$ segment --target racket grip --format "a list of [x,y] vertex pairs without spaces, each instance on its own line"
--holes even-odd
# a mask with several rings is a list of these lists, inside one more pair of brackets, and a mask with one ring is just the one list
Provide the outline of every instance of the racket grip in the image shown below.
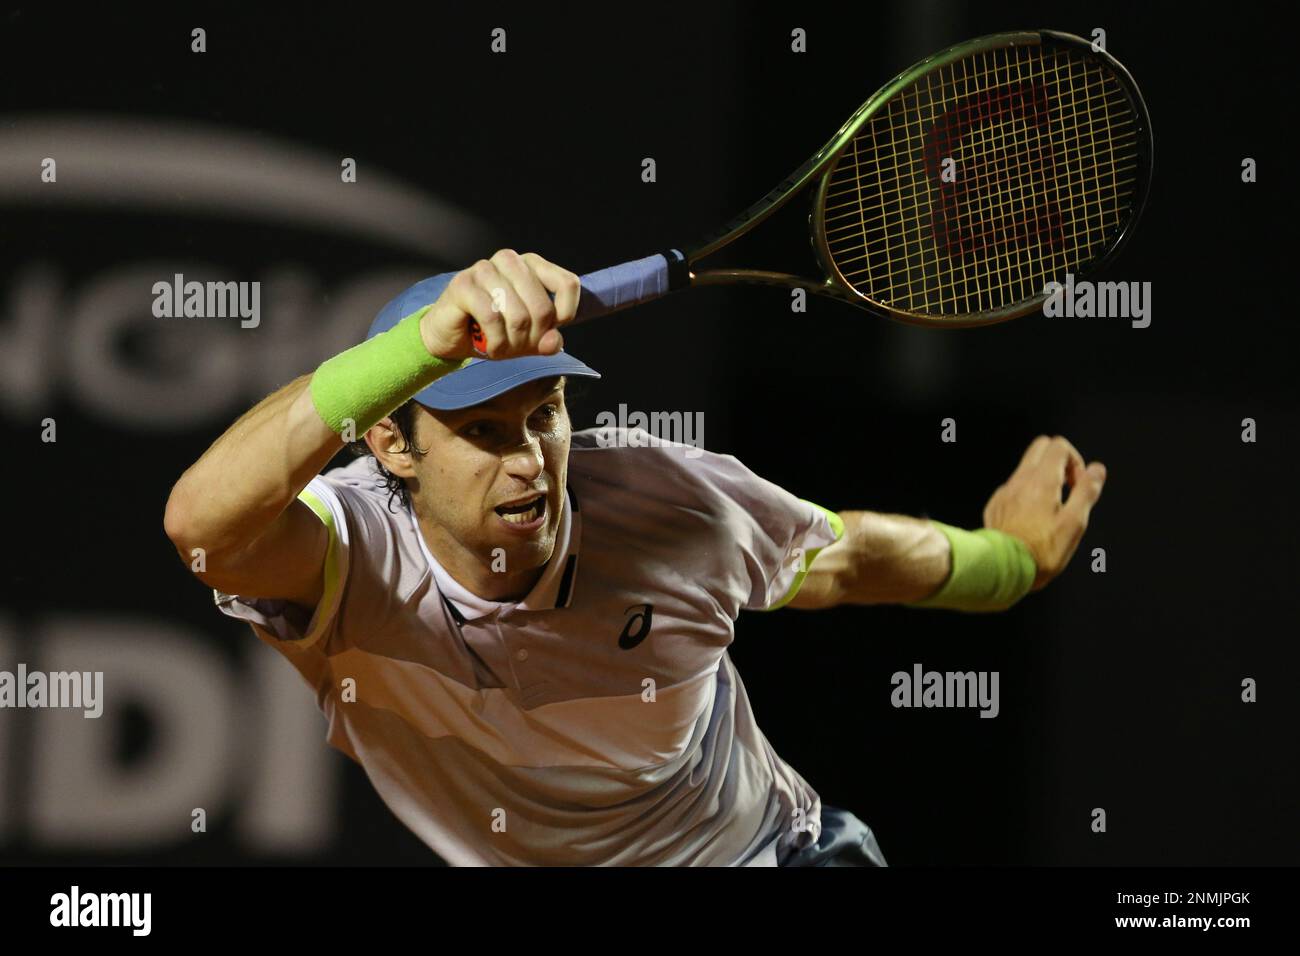
[[[580,276],[581,290],[577,312],[570,325],[582,322],[661,297],[689,283],[685,256],[680,250],[671,249],[666,252],[627,262]],[[469,327],[473,348],[483,356],[487,345],[486,338],[478,323],[471,317]]]
[[660,298],[684,284],[684,276],[678,277],[678,273],[685,273],[685,256],[678,250],[672,249],[666,252],[631,261],[581,276],[582,291],[573,324],[612,313],[621,309]]

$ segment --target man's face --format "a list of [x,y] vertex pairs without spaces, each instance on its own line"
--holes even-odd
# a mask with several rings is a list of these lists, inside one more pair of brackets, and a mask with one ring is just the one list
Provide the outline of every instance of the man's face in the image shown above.
[[[556,377],[526,383],[486,403],[453,412],[416,407],[415,444],[428,452],[422,458],[410,457],[414,480],[408,478],[414,506],[432,550],[454,573],[456,566],[477,576],[474,560],[494,571],[494,583],[514,582],[546,564],[554,550],[566,480],[571,425],[564,399],[564,378]],[[493,565],[494,559],[504,556],[504,571]]]

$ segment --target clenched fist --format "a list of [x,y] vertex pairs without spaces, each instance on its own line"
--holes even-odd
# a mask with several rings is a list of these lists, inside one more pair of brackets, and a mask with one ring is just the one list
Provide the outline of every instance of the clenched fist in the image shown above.
[[[1040,590],[1065,568],[1076,549],[1087,526],[1091,509],[1100,496],[1106,476],[1105,465],[1094,461],[1085,468],[1083,458],[1070,442],[1060,436],[1050,437],[1042,435],[1031,443],[1014,473],[991,497],[984,510],[984,525],[1013,535],[1025,542],[1037,563],[1038,572],[1031,590]],[[1068,498],[1062,505],[1061,490],[1064,484],[1072,488]]]
[[503,359],[536,354],[553,355],[564,346],[560,328],[575,318],[581,290],[579,277],[533,253],[519,254],[510,249],[501,249],[488,260],[480,260],[457,274],[421,320],[421,335],[430,354],[451,361],[477,356],[471,341],[470,318],[477,321],[487,339],[486,356],[491,359]]

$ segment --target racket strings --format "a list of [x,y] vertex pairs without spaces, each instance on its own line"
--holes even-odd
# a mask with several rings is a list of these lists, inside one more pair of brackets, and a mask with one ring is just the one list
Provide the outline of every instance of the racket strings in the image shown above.
[[[846,209],[842,215],[858,216],[856,201],[857,188],[855,183],[848,188],[840,190],[830,189],[826,195],[828,212],[834,209]],[[915,180],[910,176],[894,179],[885,174],[877,179],[877,190],[882,199],[915,190]],[[1037,147],[1026,146],[1022,148],[1013,148],[999,157],[1004,160],[1021,160],[1039,155]],[[1129,133],[1136,138],[1136,120],[1130,119],[1114,125],[1114,129]],[[1087,152],[1081,150],[1064,152],[1064,159],[1092,158],[1093,152],[1090,146]],[[981,180],[981,171],[977,170],[974,175],[966,180],[967,187],[971,188]],[[1135,155],[1131,167],[1136,168],[1137,164]],[[845,197],[845,202],[830,202]],[[1127,132],[1122,129],[1126,126],[1131,127]],[[837,217],[828,215],[828,221]]]
[[[940,187],[951,193],[937,210],[929,201],[931,237],[939,242],[940,250],[957,268],[938,272],[937,279],[950,285],[948,291],[953,293],[957,269],[977,301],[969,302],[963,311],[984,311],[999,306],[990,283],[999,279],[1005,293],[1009,278],[1028,276],[1024,262],[998,261],[998,255],[1038,240],[1054,251],[1070,246],[1070,238],[1062,234],[1058,205],[1059,191],[1039,188],[1027,202],[1024,189],[1018,195],[1008,190],[972,191],[971,184],[979,179],[970,175],[970,167],[978,168],[996,162],[997,152],[1006,150],[1006,142],[1027,127],[1040,127],[1046,104],[1022,104],[1022,128],[1003,122],[1000,126],[986,120],[1005,120],[1009,111],[1015,120],[1015,110],[997,109],[1007,101],[1005,84],[998,98],[1004,102],[988,109],[989,96],[983,94],[977,119],[986,121],[975,129],[981,134],[970,138],[963,129],[957,137],[945,129],[927,160],[927,173],[933,178],[936,160],[931,157],[952,153],[953,170],[966,165],[965,182],[959,187]],[[1048,128],[1048,150],[1044,150],[1040,136],[1033,153],[1038,161],[1028,168],[1009,166],[1011,180],[1035,180],[1041,185],[1056,185],[1050,177],[1056,172],[1051,147],[1052,130]],[[916,263],[905,256],[891,257],[902,258],[907,280],[915,280]],[[950,311],[955,304],[940,295],[939,310]],[[1073,125],[1062,117],[1067,132],[1060,138],[1069,141]],[[971,267],[979,264],[967,260],[978,257],[984,259],[985,270]],[[913,197],[912,205],[919,210],[923,207]],[[969,79],[969,63],[962,77]],[[891,124],[891,131],[897,133],[897,122]],[[1012,302],[1022,297],[1011,293]],[[1001,243],[995,240],[999,234],[1005,238]],[[1072,196],[1072,207],[1079,205]]]
[[1044,285],[1084,266],[1103,255],[1134,209],[1141,143],[1133,110],[1116,76],[1100,61],[1070,49],[1012,47],[976,54],[928,73],[863,124],[838,159],[824,193],[823,226],[830,255],[841,275],[862,294],[894,309],[929,316],[953,316],[995,311],[1041,295]]
[[[890,219],[890,215],[884,212],[871,219],[865,219],[856,212],[840,217],[827,217],[826,222],[829,223],[837,218],[852,219],[845,226],[825,229],[827,236],[849,233],[860,237],[862,225],[872,226],[881,225]],[[1079,210],[1079,214],[1086,217],[1099,216],[1109,217],[1113,215],[1113,209],[1089,206],[1085,209]],[[1104,185],[1108,195],[1114,185],[1127,186],[1136,183],[1136,177],[1126,177]],[[1135,172],[1138,164],[1132,163],[1116,169],[1118,175]],[[1102,195],[1102,189],[1095,189],[1081,194],[1080,198],[1091,199]],[[1049,208],[1042,204],[1026,207],[1027,212]],[[841,251],[846,252],[854,250],[854,246],[842,246]],[[912,224],[914,225],[921,220],[919,215],[913,217]],[[865,250],[866,246],[860,242],[855,248]]]
[[[980,193],[969,188],[970,181],[979,179],[967,174],[967,187],[961,190],[961,198],[984,197],[984,202],[968,203],[965,209],[956,209],[951,202],[932,212],[931,226],[937,229],[942,251],[957,259],[967,279],[971,271],[964,259],[968,242],[978,251],[1004,252],[996,246],[1020,246],[1027,239],[1046,239],[1049,246],[1063,247],[1068,241],[1061,233],[1056,198],[1049,189],[1036,191],[1027,206],[1023,190],[1020,195],[1020,210],[1015,209],[1014,194],[1006,190]],[[960,158],[977,167],[995,161],[996,152],[1005,148],[1007,133],[1021,132],[1005,124],[1001,126],[986,125],[982,131],[984,135],[971,141],[970,156]],[[1048,129],[1049,149],[1044,151],[1041,137],[1030,152],[1039,162],[1028,167],[1011,167],[1011,179],[1022,180],[1029,178],[1048,183],[1055,170]],[[988,251],[990,235],[1009,214],[1020,229],[1006,231],[1010,241],[998,244]],[[1078,115],[1061,121],[1067,132],[1062,138],[1069,141],[1080,124]],[[1046,108],[1035,105],[1025,125],[1039,127]],[[997,303],[989,301],[978,301],[970,305],[971,310],[984,310]],[[952,224],[960,213],[968,217],[964,230]],[[989,295],[986,282],[973,288],[977,294]],[[945,137],[941,151],[950,152],[955,144]],[[1023,263],[1017,263],[1020,274],[1024,275]],[[941,280],[953,277],[940,273]],[[1006,264],[993,261],[993,267]],[[940,302],[941,310],[949,303]]]

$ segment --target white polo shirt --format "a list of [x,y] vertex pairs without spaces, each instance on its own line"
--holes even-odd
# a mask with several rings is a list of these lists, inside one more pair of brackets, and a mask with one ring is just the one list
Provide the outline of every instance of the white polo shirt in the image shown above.
[[330,529],[324,594],[313,614],[278,600],[213,593],[221,612],[249,623],[258,637],[288,658],[312,687],[329,724],[327,741],[360,764],[392,812],[451,865],[775,865],[792,850],[815,841],[822,805],[816,792],[775,753],[755,721],[743,684],[727,652],[739,611],[773,609],[792,598],[817,552],[844,533],[840,517],[755,475],[734,457],[668,443],[655,447],[641,429],[589,429],[572,434],[566,494],[553,555],[532,592],[519,602],[485,601],[456,582],[430,553],[413,515],[385,490],[373,458],[362,458],[313,479],[299,495]]

